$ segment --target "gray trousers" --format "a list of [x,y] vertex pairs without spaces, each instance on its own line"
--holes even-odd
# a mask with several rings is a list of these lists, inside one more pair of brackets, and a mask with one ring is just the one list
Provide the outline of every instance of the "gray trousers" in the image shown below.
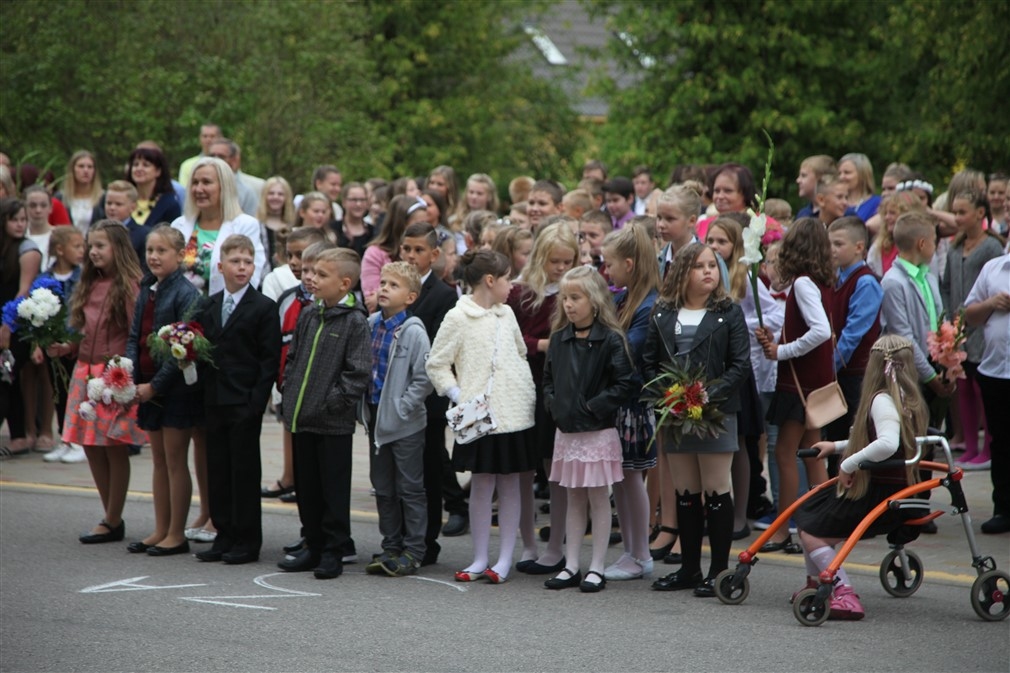
[[423,463],[425,440],[425,434],[423,430],[402,439],[384,445],[376,451],[373,436],[374,427],[369,427],[370,441],[370,479],[375,493],[383,551],[397,555],[404,551],[420,562],[426,551],[425,538],[427,526],[427,501],[425,492]]

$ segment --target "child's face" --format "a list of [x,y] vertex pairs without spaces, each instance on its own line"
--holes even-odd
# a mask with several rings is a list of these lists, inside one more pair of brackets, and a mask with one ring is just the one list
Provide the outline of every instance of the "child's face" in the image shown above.
[[316,299],[320,299],[328,306],[334,305],[345,297],[352,285],[351,278],[340,273],[339,265],[333,261],[317,260],[313,266],[314,276],[313,282],[314,286],[313,293]]
[[634,186],[635,194],[639,199],[644,199],[648,197],[655,185],[650,175],[643,173],[634,177],[632,181]]
[[88,252],[89,258],[94,266],[98,269],[109,271],[114,268],[114,256],[110,241],[106,233],[100,230],[90,232],[88,236]]
[[400,259],[413,265],[422,277],[430,270],[432,266],[439,257],[440,249],[431,247],[426,237],[405,237],[402,242],[400,248]]
[[25,205],[27,212],[30,225],[36,226],[47,224],[52,208],[50,200],[46,195],[38,192],[33,192],[25,200]]
[[840,182],[836,182],[830,186],[824,191],[817,195],[817,203],[820,210],[820,217],[822,222],[829,224],[838,218],[843,216],[847,207],[846,197],[848,190],[846,186]]
[[468,180],[466,192],[466,201],[467,205],[470,210],[482,210],[487,209],[490,198],[489,190],[487,186],[482,183]]
[[301,280],[303,275],[302,258],[302,254],[308,246],[308,242],[302,240],[288,242],[286,246],[287,258],[287,262],[291,271],[295,278]]
[[444,241],[440,247],[444,267],[442,274],[443,279],[452,279],[458,260],[458,254],[454,237],[450,236]]
[[426,189],[439,193],[441,196],[445,197],[448,190],[448,184],[446,178],[440,174],[431,174],[426,183]]
[[881,196],[882,198],[890,195],[894,193],[899,182],[895,177],[886,174],[881,181]]
[[987,189],[987,195],[992,212],[1001,213],[1004,209],[1006,205],[1008,182],[1000,180],[991,180]]
[[354,187],[344,194],[343,202],[343,206],[347,215],[355,220],[361,220],[365,215],[368,210],[368,198],[364,188]]
[[480,239],[480,249],[491,250],[497,233],[495,228],[487,227],[482,231]]
[[501,304],[506,302],[510,293],[512,285],[509,272],[504,275],[493,279],[490,284],[490,293],[495,304]]
[[13,215],[8,220],[5,227],[7,235],[14,239],[19,240],[25,237],[28,226],[28,221],[26,209],[22,207]]
[[591,245],[587,240],[583,240],[580,243],[579,251],[580,249],[579,262],[579,266],[594,266],[594,263]]
[[338,201],[342,188],[342,176],[338,173],[329,173],[323,178],[315,182],[314,186],[316,191],[319,191],[326,195],[331,201]]
[[838,230],[840,231],[829,232],[829,238],[831,249],[831,256],[835,269],[844,269],[863,259],[864,245],[862,242],[857,243],[853,241],[849,232],[845,230]]
[[405,194],[410,197],[417,198],[420,194],[420,190],[415,180],[411,179],[408,179],[406,186]]
[[773,290],[780,292],[783,288],[780,275],[777,269],[778,247],[774,247],[766,251],[766,256],[762,265],[762,269],[769,280]]
[[146,259],[148,268],[158,280],[163,280],[176,271],[183,259],[184,255],[183,251],[174,249],[163,236],[156,234],[149,234],[146,241]]
[[708,230],[706,244],[719,255],[722,259],[728,263],[730,262],[734,246],[727,233],[720,227],[714,226],[710,226]]
[[634,202],[634,197],[625,197],[618,193],[608,192],[604,195],[607,209],[612,218],[618,220],[626,215],[630,210]]
[[567,283],[561,288],[560,297],[562,307],[568,319],[576,328],[588,326],[592,323],[594,308],[587,293],[577,283]]
[[286,200],[286,195],[283,187],[279,184],[273,184],[268,189],[265,198],[268,214],[278,216],[282,213]]
[[[142,157],[136,157],[131,166],[131,176],[135,185],[146,185],[154,183],[161,176],[161,169],[153,163]],[[207,170],[214,171],[209,167],[203,167]]]
[[509,220],[515,225],[525,230],[531,230],[531,224],[527,215],[517,210],[514,209],[509,212]]
[[329,221],[332,215],[331,205],[321,200],[314,200],[307,204],[302,203],[301,212],[304,226],[308,226],[320,229],[324,228]]
[[422,193],[421,197],[427,205],[426,209],[427,219],[428,223],[437,228],[440,224],[441,213],[434,199],[430,195]]
[[896,207],[890,205],[883,210],[883,218],[888,232],[892,233],[897,219],[900,214]]
[[315,258],[307,260],[303,258],[302,263],[302,283],[308,293],[314,295],[315,293]]
[[576,205],[573,201],[562,200],[562,210],[567,217],[577,220],[579,220],[585,212],[584,208]]
[[542,219],[559,213],[558,204],[554,203],[551,197],[547,192],[539,191],[530,192],[527,205],[527,214],[531,224],[532,228],[538,227]]
[[973,207],[969,200],[960,197],[954,199],[952,209],[956,226],[962,232],[969,230],[979,225],[984,217],[986,211],[981,207]]
[[745,210],[746,206],[743,195],[739,187],[735,174],[724,170],[716,179],[714,183],[712,201],[719,213],[740,212]]
[[683,246],[692,236],[694,226],[697,220],[697,215],[693,215],[689,218],[684,215],[679,208],[669,203],[660,203],[657,209],[657,233],[663,241],[673,243],[678,248]]
[[699,254],[690,271],[688,281],[688,293],[695,296],[708,296],[715,290],[720,280],[720,273],[714,252],[711,248],[707,248]]
[[401,312],[416,300],[417,294],[410,290],[405,280],[394,274],[382,273],[377,294],[377,304],[382,310],[384,316],[388,318]]
[[79,185],[87,186],[91,184],[94,178],[95,172],[95,167],[94,162],[89,156],[83,156],[75,162],[73,169],[75,182]]
[[373,194],[370,198],[368,211],[372,218],[373,222],[377,222],[379,218],[385,211],[385,205]]
[[604,239],[606,235],[601,225],[589,222],[580,223],[580,233],[584,235],[584,240],[589,242],[591,249],[591,254],[598,256]]
[[520,242],[517,246],[512,255],[512,270],[514,275],[518,276],[526,266],[532,251],[533,243],[532,239],[528,239]]
[[551,250],[547,257],[546,264],[546,270],[549,283],[555,283],[559,282],[566,272],[571,269],[575,262],[575,255],[573,250],[566,246],[555,246]]
[[603,247],[602,254],[608,276],[615,287],[627,287],[631,279],[632,272],[634,268],[634,260],[627,258],[623,258],[615,254],[613,248]]
[[129,199],[125,193],[110,191],[106,191],[105,206],[106,216],[111,219],[121,222],[126,221],[131,215],[136,206],[135,202]]
[[815,196],[817,177],[813,170],[805,164],[802,164],[796,181],[800,198],[809,200],[813,200]]
[[57,258],[74,267],[79,266],[83,263],[85,252],[84,236],[80,235],[72,236],[66,244],[57,246],[56,254]]
[[224,280],[226,289],[230,293],[235,293],[250,282],[255,266],[254,253],[240,249],[233,249],[224,256],[218,264],[218,269],[221,273]]

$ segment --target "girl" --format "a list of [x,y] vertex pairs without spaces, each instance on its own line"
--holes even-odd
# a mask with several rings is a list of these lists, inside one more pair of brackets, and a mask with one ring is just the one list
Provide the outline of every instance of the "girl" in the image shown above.
[[146,258],[150,273],[142,280],[125,354],[134,362],[134,378],[137,385],[137,425],[147,433],[151,443],[153,467],[152,487],[155,515],[155,531],[140,541],[127,545],[129,553],[146,553],[152,556],[167,556],[190,552],[185,534],[185,526],[192,494],[192,485],[188,463],[188,450],[193,427],[204,425],[202,396],[199,390],[184,383],[181,370],[171,358],[159,364],[154,361],[147,344],[150,336],[166,325],[180,321],[195,308],[200,293],[185,278],[181,267],[186,243],[181,233],[165,224],[151,230],[146,239]]
[[[727,567],[733,528],[733,504],[731,494],[731,464],[738,447],[736,414],[740,409],[740,388],[750,367],[747,328],[742,311],[727,295],[720,278],[720,270],[713,249],[699,243],[692,243],[677,253],[673,269],[664,283],[650,322],[643,352],[643,372],[646,382],[654,379],[661,371],[662,363],[677,359],[689,370],[703,367],[706,380],[719,379],[719,390],[727,396],[719,409],[725,413],[725,431],[714,438],[686,435],[678,445],[668,435],[662,444],[673,478],[682,555],[681,569],[653,583],[655,590],[670,591],[693,588],[697,597],[714,597],[714,578]],[[711,551],[709,570],[704,580],[701,571],[701,545],[706,519]],[[704,493],[705,513],[701,508]]]
[[[67,301],[72,297],[73,291],[80,279],[85,249],[84,237],[79,230],[73,227],[54,227],[50,240],[49,256],[52,262],[49,270],[43,274],[61,283],[63,301]],[[87,460],[83,448],[79,445],[73,446],[60,442],[55,448],[44,455],[42,460],[49,462],[79,463]],[[51,366],[46,365],[50,384],[56,391],[58,398],[55,405],[55,411],[59,432],[62,437],[68,392],[66,382],[53,375]],[[59,356],[57,347],[53,346],[47,349],[46,355],[50,358],[59,358],[67,372],[72,372],[75,363],[71,355]]]
[[497,215],[499,206],[497,191],[494,181],[486,174],[478,173],[470,176],[467,181],[464,199],[460,203],[456,211],[457,220],[464,221],[469,213],[479,210],[491,211]]
[[[786,301],[781,343],[777,343],[773,332],[765,326],[754,332],[767,358],[778,361],[776,391],[766,419],[778,426],[775,454],[779,473],[779,512],[789,507],[798,497],[798,471],[794,453],[800,448],[810,446],[820,440],[820,430],[805,428],[806,414],[797,384],[802,387],[804,396],[834,380],[834,360],[831,329],[827,314],[834,286],[834,274],[830,254],[830,245],[825,227],[815,218],[802,218],[794,223],[783,240],[776,266],[783,282],[793,282]],[[761,552],[784,551],[788,553],[801,553],[801,548],[793,542],[786,526],[772,540],[762,547]],[[805,459],[809,485],[814,486],[828,478],[823,460]]]
[[512,279],[515,283],[521,277],[522,273],[526,266],[533,249],[533,236],[531,232],[514,225],[510,225],[499,230],[492,244],[491,249],[503,254],[511,261]]
[[293,204],[293,192],[287,180],[279,176],[274,176],[267,179],[264,183],[257,212],[257,219],[262,225],[266,239],[264,243],[271,268],[283,265],[286,259],[283,242],[287,234],[294,227],[295,211]]
[[[440,165],[432,170],[425,184],[426,189],[440,194],[445,201],[445,213],[450,224],[455,224],[458,218],[451,216],[456,211],[459,198],[459,181],[453,168],[446,165]],[[458,227],[453,229],[458,232]]]
[[72,223],[82,234],[86,233],[91,223],[104,218],[104,192],[94,155],[86,150],[79,150],[72,155],[68,163],[62,186],[62,193],[56,195],[67,204]]
[[[991,230],[982,229],[986,219],[987,203],[984,192],[971,190],[959,193],[953,200],[952,208],[959,231],[948,252],[945,272],[941,280],[940,287],[945,313],[953,319],[964,307],[964,303],[982,268],[988,261],[1003,254],[1004,241]],[[965,347],[967,358],[963,364],[966,380],[958,385],[957,397],[964,436],[965,452],[957,463],[964,470],[982,470],[990,468],[990,448],[991,440],[982,406],[982,399],[977,380],[977,372],[985,347],[982,330],[968,326]],[[980,451],[978,445],[978,429],[981,424],[986,439]]]
[[[627,580],[651,576],[654,564],[649,549],[649,499],[645,487],[644,472],[656,466],[656,447],[650,444],[654,433],[655,419],[653,411],[646,405],[635,400],[636,394],[622,404],[617,415],[617,429],[621,440],[623,479],[612,486],[619,521],[624,551],[619,560],[605,569],[604,576],[607,580]],[[631,220],[623,229],[612,232],[604,239],[602,250],[604,262],[612,284],[621,289],[614,297],[619,325],[627,340],[635,373],[635,392],[640,391],[644,382],[641,376],[641,353],[648,327],[649,318],[658,293],[659,276],[651,237],[642,225]]]
[[[0,201],[0,306],[13,299],[27,295],[32,284],[40,271],[42,255],[37,245],[26,236],[28,228],[28,217],[23,201],[11,198]],[[13,335],[6,323],[0,325],[0,351],[10,349],[14,359],[11,382],[0,381],[0,418],[7,421],[11,439],[10,445],[0,449],[0,456],[7,457],[29,453],[35,441],[26,437],[23,398],[20,388],[21,372],[30,355],[29,344]]]
[[[30,354],[31,362],[25,362],[21,370],[20,388],[23,396],[23,405],[25,417],[26,437],[34,449],[46,452],[54,450],[55,444],[52,432],[54,413],[53,391],[42,351],[34,347]],[[52,198],[42,185],[38,184],[27,187],[23,192],[29,225],[27,238],[34,242],[42,253],[41,271],[47,271],[50,264],[49,253],[51,236],[53,229],[48,220],[52,212]]]
[[[837,488],[823,490],[804,503],[795,515],[806,564],[808,589],[819,586],[818,575],[830,565],[835,556],[834,545],[848,537],[871,510],[888,497],[918,480],[918,471],[907,467],[868,472],[857,470],[861,461],[883,461],[897,454],[907,460],[916,452],[916,437],[926,433],[929,412],[920,391],[911,341],[895,335],[884,335],[873,344],[862,388],[860,402],[849,439],[838,442],[818,442],[812,446],[819,450],[821,459],[837,452],[842,452]],[[845,571],[839,568],[830,606],[829,619],[858,620],[864,616],[864,611]],[[866,534],[882,534],[892,532],[906,518],[897,510],[889,510],[874,522]]]
[[867,263],[880,279],[889,270],[897,256],[898,251],[893,240],[893,229],[898,217],[903,213],[922,208],[922,203],[910,192],[896,192],[882,199],[878,213],[882,223],[874,240],[867,254]]
[[[544,403],[557,426],[550,481],[564,487],[568,504],[566,523],[566,565],[557,576],[544,582],[546,588],[555,590],[578,586],[582,592],[598,592],[606,586],[603,570],[611,520],[608,486],[622,481],[621,462],[621,445],[616,428],[619,405],[637,392],[635,372],[607,284],[594,268],[578,267],[566,273],[560,284],[560,310],[556,310],[544,372]],[[594,531],[592,559],[584,579],[579,569],[579,556],[587,519],[586,504],[591,508]]]
[[1010,209],[1007,205],[1007,193],[1009,178],[1003,173],[994,173],[989,175],[987,191],[987,198],[989,202],[993,227],[999,235],[1006,237],[1010,232]]
[[370,312],[376,309],[376,299],[381,270],[387,263],[398,260],[400,245],[406,226],[427,220],[426,202],[421,198],[398,195],[391,200],[386,219],[380,232],[368,245],[362,257],[362,266],[360,283],[366,306]]
[[25,207],[28,218],[28,227],[27,237],[35,242],[42,254],[41,270],[46,271],[49,267],[49,240],[53,228],[48,221],[52,211],[52,198],[42,185],[32,185],[25,189],[23,195]]
[[[521,330],[527,358],[533,377],[536,401],[536,423],[523,442],[535,450],[542,462],[545,471],[549,476],[553,450],[555,427],[543,404],[543,373],[560,280],[575,264],[578,254],[578,242],[566,223],[556,223],[543,228],[535,240],[531,258],[521,281],[512,286],[507,299]],[[563,545],[566,514],[565,490],[556,483],[550,483],[550,525],[547,551],[537,559],[533,483],[535,466],[528,471],[520,476],[522,505],[520,524],[524,548],[516,570],[531,574],[548,574],[560,571],[564,566]]]
[[332,209],[330,200],[326,195],[320,192],[310,192],[304,195],[298,207],[294,224],[295,228],[304,226],[316,228],[324,231],[331,242],[336,242],[336,237],[332,229],[328,226],[332,219]]
[[486,210],[476,210],[469,213],[463,221],[463,233],[467,249],[474,248],[490,249],[491,245],[498,230],[498,217],[493,213]]
[[880,201],[880,196],[875,194],[875,184],[872,165],[865,154],[857,153],[850,153],[841,157],[838,162],[838,177],[841,182],[845,183],[848,189],[847,199],[849,206],[844,215],[857,215],[865,223],[877,212]]
[[[164,222],[172,222],[183,214],[171,182],[171,172],[164,154],[158,149],[147,147],[139,147],[131,153],[128,161],[126,179],[136,187],[138,195],[137,205],[132,214],[133,221],[140,226],[149,223],[153,226]],[[189,192],[187,188],[187,200]]]
[[79,405],[87,399],[87,385],[90,378],[102,377],[108,357],[125,353],[136,300],[141,272],[127,230],[120,224],[111,220],[101,220],[90,227],[87,237],[88,252],[79,283],[70,302],[71,326],[86,335],[79,345],[60,344],[54,352],[61,357],[77,352],[77,360],[68,394],[63,441],[83,445],[94,480],[102,501],[104,517],[91,531],[78,537],[83,544],[121,541],[126,533],[122,517],[130,476],[129,446],[147,444],[147,437],[136,425],[136,408],[132,406],[115,415],[99,406],[96,420],[88,421],[79,414]]
[[[532,471],[536,464],[536,453],[527,442],[526,431],[533,425],[535,398],[530,370],[524,358],[526,349],[513,313],[504,303],[510,291],[508,260],[499,252],[471,250],[460,261],[463,280],[472,290],[472,294],[464,296],[446,315],[433,343],[426,367],[436,391],[456,404],[474,398],[484,392],[492,376],[493,383],[488,399],[498,425],[493,432],[465,445],[456,445],[452,458],[454,469],[472,472],[469,503],[469,516],[474,553],[472,563],[455,574],[456,581],[465,582],[486,579],[495,584],[506,581],[511,568],[519,517],[519,473]],[[493,494],[497,489],[500,544],[499,560],[489,567],[489,547]]]
[[447,207],[445,197],[440,193],[430,189],[426,189],[421,193],[421,197],[427,205],[426,212],[429,223],[438,230],[448,230]]
[[374,237],[374,229],[364,220],[368,209],[368,199],[364,185],[357,182],[352,182],[345,186],[342,193],[344,216],[343,221],[333,223],[336,230],[336,241],[338,246],[355,250],[359,255],[363,255],[368,244]]

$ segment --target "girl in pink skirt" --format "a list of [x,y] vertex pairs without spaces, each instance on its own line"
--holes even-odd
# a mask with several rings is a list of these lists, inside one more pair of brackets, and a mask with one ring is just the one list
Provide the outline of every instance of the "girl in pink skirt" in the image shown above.
[[[557,427],[550,479],[566,489],[568,501],[565,569],[544,583],[548,589],[563,589],[578,586],[582,592],[598,592],[606,586],[603,571],[611,524],[609,486],[623,479],[621,442],[616,429],[616,415],[622,403],[637,395],[634,370],[626,343],[607,284],[594,267],[575,267],[562,278],[544,374],[544,402]],[[592,511],[594,553],[584,579],[579,569],[579,555],[587,518],[587,502]]]

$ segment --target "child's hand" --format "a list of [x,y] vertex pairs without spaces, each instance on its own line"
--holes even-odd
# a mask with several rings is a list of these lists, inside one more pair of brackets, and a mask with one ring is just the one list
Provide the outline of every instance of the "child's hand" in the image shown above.
[[835,454],[836,452],[834,441],[821,441],[814,444],[811,448],[817,449],[819,452],[817,458],[822,459]]
[[0,325],[0,350],[8,349],[10,345],[10,337],[11,333],[9,327],[6,325]]
[[778,344],[773,342],[767,342],[762,344],[762,349],[764,354],[766,358],[773,361],[777,360]]
[[52,358],[57,358],[69,354],[70,350],[69,344],[63,343],[56,343],[49,346],[46,350],[47,355]]
[[364,301],[367,309],[370,314],[375,312],[378,308],[377,301],[377,292],[374,292],[364,297]]
[[765,327],[757,327],[754,332],[756,339],[763,348],[766,343],[773,341],[770,330]]
[[137,396],[136,398],[138,403],[145,403],[151,400],[154,396],[154,390],[152,385],[148,383],[137,385]]
[[838,482],[843,488],[848,489],[852,487],[854,480],[854,474],[848,473],[841,469],[839,469],[838,478]]
[[31,356],[31,360],[34,364],[39,365],[44,362],[44,356],[42,350],[37,345],[32,351]]

